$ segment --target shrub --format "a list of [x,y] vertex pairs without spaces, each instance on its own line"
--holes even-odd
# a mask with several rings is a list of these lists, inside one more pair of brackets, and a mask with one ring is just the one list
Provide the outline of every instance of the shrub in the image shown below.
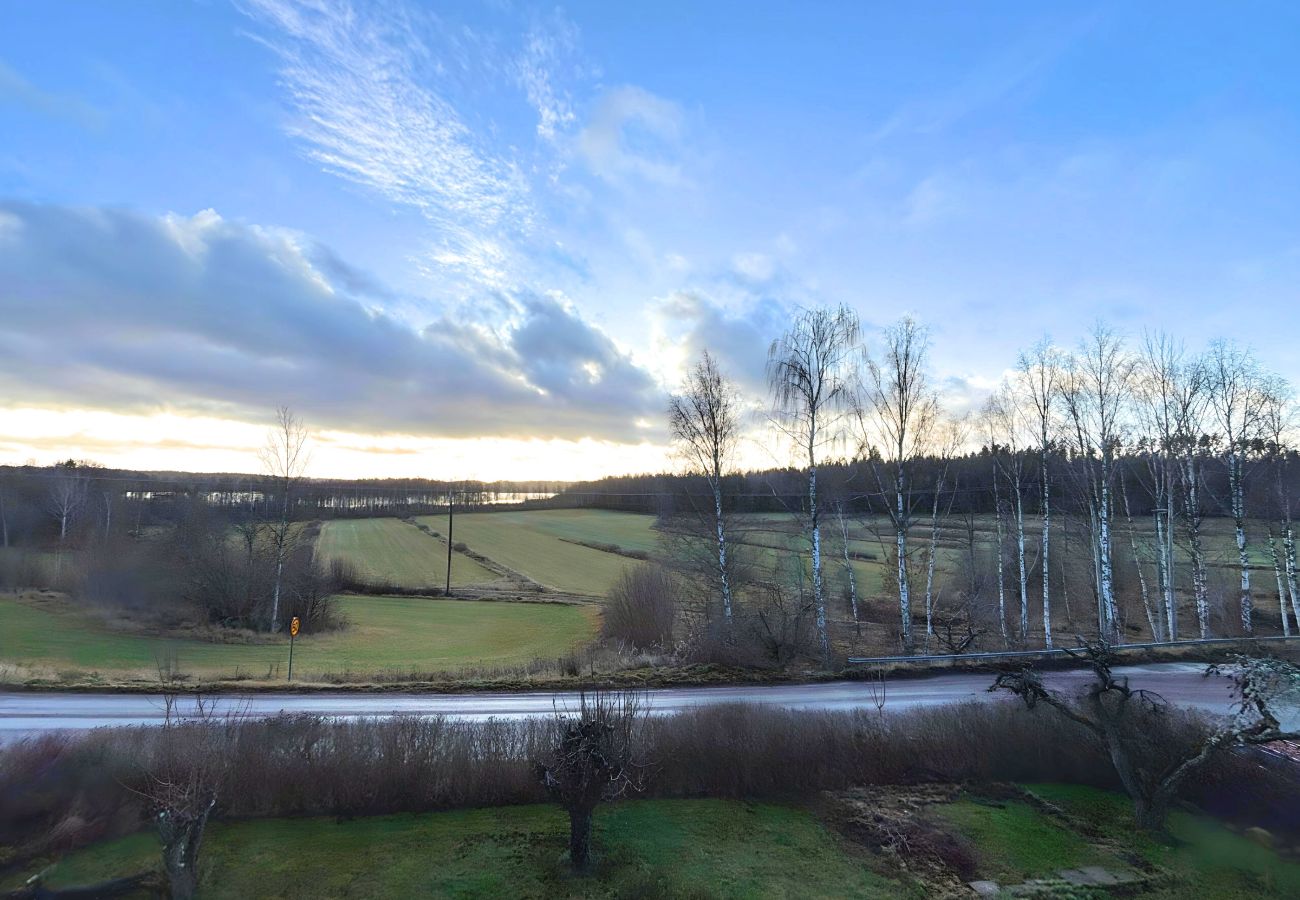
[[636,648],[645,649],[671,646],[676,612],[675,602],[676,586],[671,575],[661,568],[650,564],[627,569],[610,591],[604,612],[602,636],[626,642]]

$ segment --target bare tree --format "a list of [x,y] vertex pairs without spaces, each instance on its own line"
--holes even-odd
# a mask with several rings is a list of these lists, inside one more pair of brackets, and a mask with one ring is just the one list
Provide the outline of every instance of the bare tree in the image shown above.
[[774,402],[773,424],[794,443],[805,461],[808,484],[808,525],[812,562],[812,593],[816,611],[817,627],[823,658],[829,660],[830,648],[823,580],[820,503],[817,487],[817,467],[822,453],[843,439],[845,411],[851,407],[859,333],[858,315],[844,305],[834,309],[816,308],[802,311],[786,334],[772,343],[768,354],[767,375]]
[[[929,540],[926,556],[926,575],[924,601],[925,609],[925,648],[928,653],[934,634],[934,622],[937,599],[935,591],[939,536],[942,520],[950,514],[957,492],[948,488],[949,469],[952,460],[965,442],[967,430],[965,420],[944,418],[938,423],[936,440],[934,444],[938,462],[932,497]],[[941,503],[945,491],[947,495],[947,505]]]
[[714,359],[706,350],[688,375],[682,391],[670,397],[669,420],[674,439],[690,470],[704,475],[713,497],[716,538],[716,570],[725,619],[729,626],[733,615],[733,597],[724,514],[723,478],[731,463],[739,436],[740,425],[738,391],[718,368]]
[[265,470],[272,478],[279,493],[280,508],[278,518],[270,526],[275,562],[272,603],[267,627],[274,632],[280,629],[279,617],[284,565],[292,550],[293,536],[291,529],[291,493],[305,471],[310,455],[307,445],[309,434],[303,422],[295,416],[286,405],[277,410],[276,424],[268,433],[267,442],[260,455]]
[[168,880],[171,897],[186,900],[196,897],[199,877],[198,860],[205,828],[218,800],[218,793],[229,758],[227,745],[234,720],[216,716],[214,703],[195,697],[193,710],[187,713],[179,711],[183,701],[174,693],[164,694],[164,720],[152,745],[140,787],[132,789],[146,800],[160,838],[163,868]]
[[[1158,586],[1163,614],[1163,628],[1170,641],[1178,638],[1175,556],[1175,500],[1187,478],[1185,455],[1189,448],[1194,449],[1205,401],[1204,370],[1197,360],[1189,359],[1181,343],[1164,334],[1147,334],[1138,360],[1135,383],[1138,417],[1143,429],[1148,480],[1152,499]],[[1204,583],[1193,577],[1202,638],[1208,633],[1208,627]],[[1196,528],[1193,569],[1202,565],[1198,521]]]
[[[1283,731],[1274,709],[1293,701],[1300,692],[1300,671],[1292,664],[1281,660],[1238,657],[1228,673],[1233,678],[1236,706],[1231,719],[1162,767],[1154,757],[1171,749],[1155,738],[1145,716],[1167,715],[1167,703],[1159,694],[1130,687],[1127,677],[1114,675],[1112,651],[1106,642],[1083,643],[1071,654],[1088,663],[1095,679],[1078,701],[1046,688],[1037,672],[1031,669],[999,675],[989,691],[1005,690],[1019,697],[1030,709],[1041,701],[1088,731],[1107,753],[1125,790],[1134,802],[1137,825],[1144,830],[1161,831],[1181,785],[1221,750],[1236,745],[1255,745],[1300,738],[1300,733]],[[1212,666],[1207,674],[1219,674],[1219,668]]]
[[638,755],[639,732],[646,713],[640,695],[632,692],[604,692],[596,690],[579,694],[577,713],[557,712],[558,743],[546,756],[535,763],[535,770],[544,788],[568,813],[570,821],[570,862],[575,870],[586,871],[591,859],[592,816],[598,804],[616,799],[629,791],[641,789],[645,768]]
[[1245,522],[1245,460],[1252,442],[1259,434],[1265,398],[1264,377],[1252,353],[1233,344],[1219,340],[1212,343],[1207,358],[1210,406],[1224,442],[1224,454],[1229,483],[1229,508],[1233,519],[1240,574],[1240,614],[1244,633],[1253,635],[1253,602],[1251,593],[1248,546]]
[[1041,526],[1040,551],[1042,578],[1042,618],[1044,630],[1044,646],[1050,650],[1053,646],[1050,593],[1051,481],[1049,465],[1057,425],[1055,405],[1059,392],[1062,366],[1061,353],[1044,337],[1029,352],[1020,354],[1017,366],[1018,393],[1027,408],[1039,456],[1039,477]]
[[1095,582],[1097,591],[1099,632],[1110,641],[1119,637],[1120,621],[1115,597],[1112,549],[1113,486],[1116,454],[1121,445],[1125,423],[1123,417],[1130,394],[1134,364],[1119,335],[1098,323],[1073,356],[1068,357],[1061,381],[1061,400],[1068,418],[1075,451],[1084,474],[1082,487],[1090,517]]
[[1275,538],[1270,527],[1269,540],[1278,587],[1284,636],[1290,634],[1286,607],[1288,595],[1298,628],[1300,628],[1300,591],[1297,586],[1296,546],[1293,521],[1294,516],[1289,474],[1289,463],[1294,450],[1294,438],[1296,411],[1293,393],[1290,386],[1284,379],[1274,378],[1266,385],[1262,419],[1262,426],[1268,455],[1273,469],[1275,499],[1281,534],[1281,551],[1277,548]]
[[1024,495],[1026,487],[1025,454],[1021,446],[1022,436],[1026,429],[1024,410],[1012,384],[1005,381],[990,397],[986,404],[984,413],[990,434],[990,451],[997,469],[1010,489],[1011,512],[1014,529],[1018,582],[1019,614],[1018,639],[1021,646],[1027,645],[1029,624],[1028,570],[1026,559],[1026,541],[1024,507]]
[[904,651],[910,653],[913,648],[911,600],[908,569],[908,533],[913,516],[912,462],[929,447],[939,413],[938,398],[930,382],[928,368],[929,332],[912,318],[906,317],[884,331],[880,358],[867,357],[868,377],[857,418],[860,430],[860,453],[873,446],[879,449],[888,470],[887,477],[876,467],[877,482],[882,492],[891,495],[886,507],[894,530],[901,634]]

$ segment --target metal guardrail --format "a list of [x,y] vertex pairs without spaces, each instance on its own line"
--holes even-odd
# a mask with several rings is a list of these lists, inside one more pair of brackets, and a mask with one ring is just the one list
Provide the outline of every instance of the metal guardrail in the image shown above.
[[[845,662],[850,665],[858,665],[897,662],[922,662],[965,661],[1046,657],[1070,655],[1070,651],[1077,648],[1057,648],[1049,650],[996,651],[960,654],[936,654],[907,656],[849,657]],[[1251,638],[1215,638],[1157,642],[1114,644],[1112,649],[1117,651],[1202,646],[1229,644],[1244,644],[1274,641],[1281,642],[1300,640],[1300,636],[1274,636]]]

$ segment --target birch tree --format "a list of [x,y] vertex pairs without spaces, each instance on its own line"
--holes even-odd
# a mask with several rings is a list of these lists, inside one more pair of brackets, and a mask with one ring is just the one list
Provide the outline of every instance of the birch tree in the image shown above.
[[1106,326],[1098,324],[1068,359],[1062,377],[1061,400],[1067,415],[1079,466],[1084,471],[1083,490],[1089,511],[1100,633],[1110,641],[1119,638],[1120,621],[1115,597],[1112,546],[1113,489],[1116,454],[1121,444],[1124,426],[1123,416],[1130,393],[1133,364],[1120,337]]
[[1228,475],[1229,507],[1233,521],[1240,576],[1239,605],[1244,634],[1253,634],[1253,602],[1251,592],[1248,545],[1245,521],[1245,462],[1252,441],[1259,433],[1264,402],[1264,378],[1252,353],[1233,344],[1218,339],[1211,345],[1207,358],[1210,404],[1216,426],[1223,440],[1224,460]]
[[1298,627],[1300,627],[1300,591],[1298,585],[1294,524],[1294,501],[1291,491],[1289,472],[1291,458],[1295,451],[1293,443],[1296,411],[1292,389],[1283,379],[1273,378],[1266,387],[1262,416],[1262,424],[1267,450],[1273,468],[1275,500],[1280,528],[1281,546],[1280,551],[1270,528],[1269,541],[1278,589],[1284,635],[1290,636],[1287,612],[1288,597]]
[[913,648],[911,599],[908,568],[908,533],[913,517],[913,493],[911,474],[913,461],[929,446],[939,411],[937,396],[931,384],[928,371],[929,332],[912,318],[906,317],[884,331],[879,359],[867,356],[867,381],[857,418],[860,424],[861,450],[869,444],[879,447],[887,474],[875,467],[877,482],[882,492],[890,496],[887,509],[894,530],[901,634],[904,651],[910,653]]
[[1010,489],[1010,505],[1016,551],[1016,562],[1018,581],[1019,616],[1017,635],[1021,647],[1027,645],[1029,624],[1029,609],[1024,502],[1025,485],[1024,454],[1021,443],[1024,426],[1023,410],[1011,384],[1004,381],[986,403],[984,413],[989,431],[990,450],[995,466],[995,480],[1000,476]]
[[[966,423],[959,419],[944,419],[936,430],[940,433],[935,441],[937,470],[932,495],[929,542],[926,556],[925,609],[925,651],[929,653],[934,635],[934,612],[937,602],[935,591],[938,543],[941,524],[941,505],[943,509],[942,518],[946,518],[951,511],[956,494],[956,490],[948,490],[948,476],[951,462],[966,440]],[[945,490],[948,494],[946,506],[942,505]]]
[[1039,504],[1041,520],[1040,553],[1042,580],[1042,615],[1045,648],[1053,649],[1050,582],[1051,518],[1051,474],[1049,465],[1057,423],[1055,407],[1060,387],[1061,353],[1045,337],[1026,353],[1022,353],[1017,361],[1016,378],[1020,395],[1026,407],[1038,453]]
[[843,306],[802,310],[787,333],[773,342],[768,351],[767,376],[773,400],[772,420],[775,427],[795,444],[806,466],[808,513],[807,520],[812,566],[812,591],[822,655],[829,660],[830,648],[824,592],[821,539],[821,512],[817,486],[817,466],[826,449],[843,440],[846,413],[852,405],[860,328],[857,314]]
[[273,633],[280,630],[280,605],[284,566],[293,544],[290,525],[292,517],[291,498],[292,491],[303,475],[309,460],[308,438],[309,434],[303,422],[285,405],[277,410],[276,423],[268,433],[266,444],[260,455],[265,471],[271,478],[279,495],[279,515],[269,528],[274,556],[275,570],[272,599],[268,627]]
[[716,541],[716,573],[726,624],[732,624],[733,601],[724,515],[723,479],[734,455],[740,427],[738,392],[717,366],[712,356],[706,350],[686,378],[682,392],[671,396],[669,406],[670,427],[678,449],[690,470],[702,474],[708,483],[713,500]]
[[[1156,555],[1157,587],[1161,600],[1163,627],[1169,640],[1178,639],[1176,591],[1175,538],[1176,498],[1188,474],[1183,471],[1187,450],[1195,448],[1204,402],[1204,368],[1194,359],[1189,359],[1182,344],[1164,333],[1147,334],[1138,359],[1135,381],[1135,394],[1138,419],[1144,432],[1144,444],[1147,473],[1152,500]],[[1198,620],[1204,637],[1207,626],[1203,579],[1198,593],[1194,576],[1194,592],[1197,597]],[[1197,524],[1193,566],[1204,570]]]

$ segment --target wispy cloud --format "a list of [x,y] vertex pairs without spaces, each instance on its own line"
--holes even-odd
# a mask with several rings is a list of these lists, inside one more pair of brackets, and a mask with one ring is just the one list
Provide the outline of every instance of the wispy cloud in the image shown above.
[[527,181],[514,160],[496,153],[481,140],[446,94],[438,90],[439,75],[449,65],[468,65],[461,41],[444,48],[429,45],[430,28],[417,28],[414,16],[396,5],[379,12],[340,0],[242,0],[244,10],[271,28],[259,38],[280,57],[280,77],[293,110],[290,129],[303,142],[309,156],[334,173],[378,192],[391,201],[417,209],[433,223],[438,236],[432,260],[491,286],[504,286],[513,263],[511,241],[532,228],[536,215]]
[[104,111],[79,98],[42,89],[0,61],[0,101],[10,100],[49,116],[73,122],[87,129],[94,129],[102,127],[106,119]]
[[684,139],[685,123],[681,108],[673,102],[636,86],[624,86],[608,90],[598,102],[591,119],[578,137],[578,147],[593,172],[607,182],[623,185],[645,182],[660,186],[679,187],[688,183],[680,162]]

